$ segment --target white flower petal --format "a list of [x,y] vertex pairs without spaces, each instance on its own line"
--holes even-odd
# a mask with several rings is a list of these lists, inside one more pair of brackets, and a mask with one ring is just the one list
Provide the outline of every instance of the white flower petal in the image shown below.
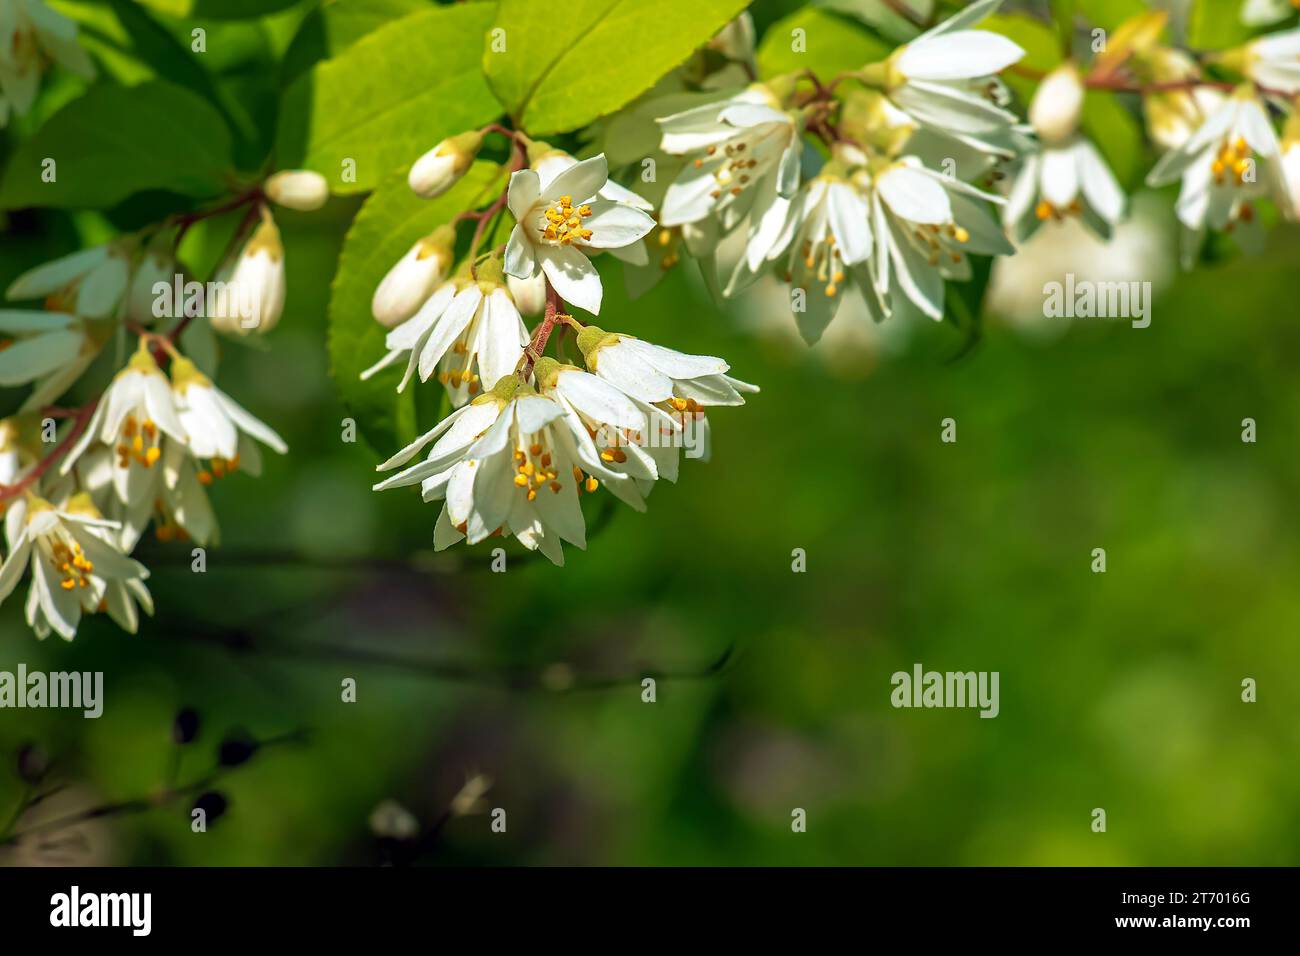
[[973,30],[958,30],[915,41],[906,46],[896,60],[897,69],[910,79],[937,81],[968,79],[991,75],[1018,61],[1026,52],[1007,37],[987,31]]
[[599,273],[584,254],[570,246],[550,246],[538,248],[538,257],[550,283],[565,301],[594,314],[599,314],[603,291]]
[[939,183],[922,172],[905,165],[895,165],[876,178],[875,186],[879,194],[895,215],[910,222],[924,224],[943,224],[952,220],[951,206],[947,192]]
[[583,240],[584,245],[602,249],[616,248],[626,246],[642,238],[654,228],[655,222],[647,213],[634,207],[605,200],[598,200],[589,204],[592,214],[584,220],[583,227],[592,231],[591,238]]

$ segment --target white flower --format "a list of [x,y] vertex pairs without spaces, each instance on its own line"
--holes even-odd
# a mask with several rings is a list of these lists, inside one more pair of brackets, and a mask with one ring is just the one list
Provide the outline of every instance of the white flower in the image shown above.
[[1250,42],[1244,49],[1244,74],[1261,86],[1271,90],[1292,94],[1300,92],[1300,29],[1293,29],[1263,36]]
[[[605,488],[638,511],[645,511],[644,495],[659,477],[655,447],[641,447],[650,444],[649,430],[652,416],[667,418],[649,407],[638,403],[599,377],[571,365],[562,364],[548,356],[538,361],[534,373],[540,394],[558,403],[567,413],[563,423],[573,431],[575,442],[586,449],[584,435],[590,438],[605,469]],[[594,493],[601,481],[593,474],[585,478],[579,489]],[[669,419],[668,431],[674,430]]]
[[299,211],[311,211],[321,208],[329,198],[328,183],[324,176],[316,172],[307,170],[287,170],[275,173],[266,180],[264,190],[267,196],[276,204]]
[[967,28],[995,11],[1001,0],[980,0],[898,49],[886,62],[866,68],[861,74],[868,84],[883,87],[894,104],[921,125],[943,132],[966,144],[990,152],[1003,152],[1005,132],[1016,123],[1016,116],[1004,108],[1007,97],[1004,88],[992,76],[1024,57],[1024,50],[1003,35]]
[[[589,325],[579,334],[578,343],[588,370],[631,398],[647,418],[647,430],[635,444],[653,460],[657,477],[676,482],[680,450],[686,447],[687,456],[708,462],[711,453],[710,429],[705,407],[744,405],[743,392],[759,392],[758,387],[727,376],[728,364],[720,358],[683,353]],[[629,447],[615,447],[616,465],[618,453],[634,454]],[[640,482],[642,493],[647,492],[646,482]]]
[[1259,228],[1253,201],[1270,194],[1282,209],[1292,208],[1293,200],[1281,169],[1281,147],[1264,108],[1248,84],[1238,88],[1183,145],[1165,154],[1147,176],[1147,185],[1160,186],[1182,178],[1181,188],[1176,207],[1177,216],[1185,228],[1184,265],[1190,265],[1206,228],[1221,230],[1235,225],[1238,239],[1250,244]]
[[647,342],[621,333],[611,333],[594,326],[586,326],[578,337],[578,345],[589,371],[603,379],[628,396],[650,405],[665,403],[680,411],[687,401],[702,405],[741,405],[745,402],[740,392],[756,392],[758,388],[726,375],[730,365],[721,358],[683,353]]
[[[576,165],[578,160],[566,152],[541,144],[534,144],[540,147],[537,157],[530,162],[531,168],[537,172],[540,180],[540,186],[543,191],[561,174]],[[596,198],[626,205],[648,213],[654,210],[653,204],[635,192],[610,179],[597,191]],[[646,265],[649,257],[643,240],[639,239],[627,245],[608,248],[609,253],[615,257],[634,266]]]
[[451,188],[468,170],[481,146],[483,135],[481,131],[471,131],[445,139],[415,161],[408,175],[408,184],[412,191],[423,198],[429,199],[434,198]]
[[393,328],[413,316],[429,298],[434,289],[445,277],[452,263],[455,232],[451,225],[444,225],[416,242],[411,248],[386,274],[375,291],[372,300],[372,313],[375,319],[388,328]]
[[148,576],[147,568],[118,551],[107,537],[118,526],[102,519],[86,495],[78,495],[61,509],[33,495],[23,503],[23,523],[8,559],[0,568],[0,603],[12,593],[26,568],[30,568],[31,582],[26,608],[27,621],[41,638],[47,636],[51,630],[68,640],[73,638],[83,613],[97,611],[102,604],[121,627],[133,633],[136,627],[136,600],[152,613],[152,603],[142,580]]
[[1094,145],[1079,132],[1084,94],[1083,84],[1074,63],[1066,63],[1045,78],[1038,88],[1030,107],[1030,120],[1043,148],[1027,157],[1003,209],[1003,222],[1019,242],[1028,238],[1042,222],[1052,219],[1059,221],[1068,214],[1078,215],[1097,235],[1108,239],[1124,212],[1125,194]]
[[46,57],[86,79],[92,78],[95,72],[92,62],[77,42],[77,26],[75,22],[52,10],[40,0],[4,0],[0,5],[0,128],[5,125],[10,112],[25,116],[35,99]]
[[157,467],[164,454],[164,441],[169,439],[184,447],[188,438],[176,411],[174,398],[168,380],[159,369],[143,339],[141,346],[115,378],[97,405],[84,432],[61,462],[60,473],[68,474],[82,454],[97,442],[113,450],[116,460],[111,477],[113,489],[119,501],[126,505],[151,506],[158,490],[161,468]]
[[835,315],[851,274],[877,321],[887,316],[888,308],[876,293],[866,264],[873,251],[870,200],[858,186],[835,171],[825,171],[805,186],[790,225],[793,231],[785,275],[792,288],[803,290],[802,308],[794,313],[800,333],[808,344],[816,343]]
[[499,263],[490,259],[478,268],[480,279],[445,283],[410,320],[390,332],[386,339],[387,355],[360,376],[365,379],[406,357],[408,366],[397,390],[402,391],[418,368],[420,381],[426,381],[438,370],[438,378],[447,389],[455,406],[461,405],[501,378],[513,372],[528,341],[528,333],[510,295],[502,283]]
[[[172,362],[170,373],[177,416],[187,438],[189,454],[198,459],[211,461],[213,467],[210,474],[219,477],[251,461],[260,472],[260,455],[252,438],[281,454],[287,453],[287,446],[278,434],[219,389],[190,360],[177,356]],[[200,471],[199,480],[204,483],[204,472]]]
[[130,277],[131,242],[116,241],[64,256],[27,271],[13,281],[5,293],[8,300],[43,299],[62,309],[87,318],[103,318],[115,315],[127,291]]
[[214,330],[242,336],[254,331],[261,333],[269,332],[278,322],[282,312],[285,296],[285,273],[284,252],[278,229],[267,207],[261,209],[261,222],[237,256],[223,266],[216,276],[218,292],[214,301],[208,303],[208,317]]
[[108,330],[84,322],[66,313],[17,310],[0,310],[0,386],[13,386],[34,383],[34,389],[22,406],[22,410],[38,409],[55,400],[82,375],[99,353]]
[[440,550],[464,538],[473,544],[497,533],[511,533],[529,550],[540,550],[554,563],[563,564],[561,540],[585,549],[585,524],[579,502],[580,487],[588,481],[583,471],[615,481],[626,480],[605,470],[588,432],[567,421],[564,407],[509,375],[492,390],[456,411],[380,467],[381,471],[404,464],[436,438],[425,460],[374,486],[378,490],[421,483],[424,501],[446,500],[435,530],[435,548]]
[[1014,251],[982,203],[1002,204],[1003,199],[925,168],[913,157],[906,157],[876,173],[870,183],[874,242],[872,271],[877,293],[895,310],[901,305],[896,292],[932,319],[942,319],[945,279],[965,280],[971,275],[967,254],[986,255],[1008,254]]
[[541,271],[564,300],[594,314],[599,312],[603,292],[598,272],[586,256],[607,249],[616,249],[639,241],[655,224],[647,213],[627,204],[594,198],[608,182],[608,170],[604,153],[569,167],[544,186],[536,170],[517,170],[511,177],[508,192],[508,205],[516,220],[505,254],[505,272],[523,280]]
[[660,118],[663,151],[691,159],[665,193],[660,224],[668,228],[711,221],[719,239],[739,230],[736,252],[720,270],[725,294],[731,294],[767,260],[780,252],[777,243],[788,215],[789,203],[799,186],[802,145],[798,117],[783,110],[774,92],[760,83],[728,99]]
[[1018,241],[1026,240],[1041,223],[1050,219],[1058,221],[1069,214],[1078,215],[1089,228],[1103,239],[1108,237],[1125,212],[1125,195],[1105,161],[1091,142],[1081,135],[1063,144],[1050,146],[1027,158],[1017,178],[1004,208],[1003,220]]

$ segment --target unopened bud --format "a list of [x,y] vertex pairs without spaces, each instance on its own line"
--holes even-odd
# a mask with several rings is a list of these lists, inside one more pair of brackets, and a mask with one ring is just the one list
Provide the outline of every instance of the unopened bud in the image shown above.
[[208,316],[213,327],[219,331],[239,335],[268,332],[277,324],[282,313],[285,296],[285,272],[284,253],[278,228],[266,206],[261,209],[262,221],[236,258],[219,271],[217,291],[208,303]]
[[1066,62],[1051,73],[1040,83],[1029,108],[1029,119],[1035,131],[1044,143],[1053,144],[1066,140],[1076,132],[1081,118],[1084,98],[1084,87],[1077,69],[1072,62]]
[[394,327],[414,315],[446,275],[452,262],[455,233],[451,225],[444,225],[415,243],[407,253],[390,269],[376,289],[372,299],[372,313],[375,319],[388,328]]
[[266,195],[274,202],[287,208],[302,211],[311,211],[321,208],[328,199],[329,193],[328,184],[324,176],[316,172],[305,170],[289,170],[275,173],[267,179],[264,188]]
[[534,316],[543,314],[546,302],[546,279],[543,271],[539,270],[530,279],[521,279],[507,275],[506,280],[507,287],[520,313],[526,316]]
[[435,198],[453,186],[467,171],[477,154],[483,139],[483,134],[478,131],[471,131],[445,139],[414,162],[408,177],[408,184],[415,193],[424,198]]

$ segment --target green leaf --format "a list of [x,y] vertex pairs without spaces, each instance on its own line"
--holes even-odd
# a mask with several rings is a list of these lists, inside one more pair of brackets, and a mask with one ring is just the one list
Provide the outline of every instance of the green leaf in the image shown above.
[[[310,168],[325,175],[337,193],[369,190],[396,168],[404,168],[446,136],[482,126],[501,113],[481,73],[478,53],[494,11],[490,4],[472,3],[448,7],[437,7],[402,18],[366,36],[337,57],[321,63],[295,81],[285,96],[277,135],[276,161],[279,168]],[[340,175],[347,160],[355,162],[355,181],[343,180]]]
[[[765,32],[757,52],[759,75],[765,78],[812,68],[824,82],[839,72],[858,69],[867,64],[884,59],[892,53],[894,45],[874,35],[851,21],[814,7],[805,7],[774,23]],[[796,38],[801,40],[801,48],[796,48]]]
[[1078,0],[1078,8],[1088,22],[1094,26],[1103,28],[1109,32],[1114,30],[1125,21],[1148,12],[1150,8],[1143,0]]
[[[231,137],[219,113],[206,100],[189,90],[161,81],[152,81],[131,88],[101,83],[60,110],[30,139],[20,144],[11,158],[0,181],[0,209],[30,206],[108,208],[140,190],[165,190],[196,198],[210,198],[225,191],[231,172]],[[54,182],[43,181],[47,158],[54,161]]]
[[404,172],[398,171],[385,178],[367,199],[346,236],[332,290],[329,309],[329,347],[331,367],[342,400],[371,446],[386,456],[415,436],[415,407],[413,394],[423,386],[417,381],[399,395],[395,390],[405,366],[387,369],[363,383],[358,375],[382,357],[387,330],[372,318],[371,307],[373,293],[388,270],[420,239],[461,211],[476,206],[490,190],[504,188],[505,178],[497,165],[476,162],[458,184],[436,200],[422,200],[409,190]]
[[1140,122],[1124,105],[1116,94],[1098,90],[1086,91],[1081,123],[1082,129],[1098,148],[1127,192],[1140,185],[1145,165],[1145,143]]
[[1236,0],[1194,0],[1188,20],[1188,46],[1197,49],[1219,50],[1231,47],[1244,42],[1251,37],[1253,31],[1240,20],[1241,4]]
[[193,17],[219,19],[252,19],[280,12],[295,6],[300,0],[138,0],[142,4],[158,13],[180,18]]
[[[747,6],[739,0],[600,0],[500,0],[493,33],[486,38],[482,67],[506,111],[530,133],[538,135],[575,130],[627,104],[680,64]],[[496,42],[504,43],[504,51],[493,48]]]
[[320,60],[337,56],[360,39],[392,21],[431,8],[430,0],[326,0],[305,17],[285,54],[282,74],[287,81],[295,78]]

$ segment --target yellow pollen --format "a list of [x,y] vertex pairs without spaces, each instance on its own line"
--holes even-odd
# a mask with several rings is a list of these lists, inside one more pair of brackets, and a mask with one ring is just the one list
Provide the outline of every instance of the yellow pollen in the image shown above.
[[565,195],[544,212],[545,225],[541,228],[541,234],[547,241],[562,245],[571,245],[574,241],[588,241],[593,236],[593,230],[582,228],[580,220],[593,215],[590,206],[584,204],[574,209],[572,196]]

